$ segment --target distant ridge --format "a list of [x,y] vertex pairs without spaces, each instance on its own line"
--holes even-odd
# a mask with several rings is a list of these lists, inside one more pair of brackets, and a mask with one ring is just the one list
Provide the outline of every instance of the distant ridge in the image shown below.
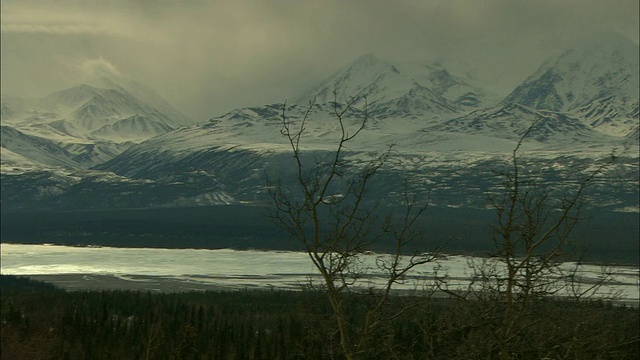
[[206,124],[196,125],[179,115],[166,101],[144,86],[121,79],[101,79],[58,92],[38,102],[2,97],[2,172],[3,209],[145,208],[236,204],[261,206],[268,202],[264,175],[281,179],[283,187],[297,175],[291,171],[291,145],[282,137],[282,115],[296,127],[307,114],[300,144],[304,154],[320,165],[334,148],[343,132],[333,112],[351,97],[363,97],[343,115],[343,124],[348,133],[367,115],[368,121],[360,134],[344,148],[344,160],[357,170],[370,155],[392,146],[392,156],[370,191],[390,206],[404,202],[398,183],[404,181],[418,196],[442,207],[485,208],[487,194],[499,187],[498,177],[519,138],[532,127],[522,146],[528,176],[561,192],[613,152],[628,149],[589,191],[589,199],[597,199],[596,206],[617,211],[639,211],[638,154],[630,144],[638,144],[639,115],[638,92],[638,46],[624,39],[614,38],[577,47],[551,57],[504,98],[499,99],[467,73],[454,72],[444,63],[387,61],[366,53],[318,83],[296,101],[239,108],[212,118]]

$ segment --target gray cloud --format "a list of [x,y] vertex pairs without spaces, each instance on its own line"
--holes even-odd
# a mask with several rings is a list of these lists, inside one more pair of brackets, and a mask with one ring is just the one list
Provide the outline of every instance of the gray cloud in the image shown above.
[[116,71],[152,86],[185,112],[202,120],[240,106],[261,104],[294,98],[307,87],[348,63],[362,53],[373,52],[388,59],[446,59],[478,73],[478,77],[504,92],[528,75],[549,55],[605,31],[619,32],[638,43],[638,1],[564,0],[524,1],[520,0],[354,1],[241,1],[237,0],[195,1],[82,1],[65,0],[54,2],[24,1],[2,1],[2,92],[19,95],[38,95],[72,85],[94,71]]

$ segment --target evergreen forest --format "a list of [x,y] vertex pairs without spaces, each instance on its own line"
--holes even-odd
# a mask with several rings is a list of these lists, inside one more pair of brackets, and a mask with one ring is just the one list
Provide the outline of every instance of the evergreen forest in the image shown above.
[[[1,348],[3,360],[23,359],[341,359],[340,340],[326,295],[321,291],[261,291],[162,293],[127,291],[65,291],[48,284],[21,277],[2,275],[1,280]],[[358,357],[365,359],[486,359],[499,358],[498,345],[506,345],[500,337],[501,302],[458,300],[454,298],[402,296],[396,295],[389,298],[391,308],[402,309],[377,329]],[[637,308],[600,301],[575,301],[544,298],[522,310],[517,330],[506,343],[511,359],[636,359],[640,357],[638,345],[640,322]],[[348,295],[350,323],[354,328],[371,300],[370,293]]]

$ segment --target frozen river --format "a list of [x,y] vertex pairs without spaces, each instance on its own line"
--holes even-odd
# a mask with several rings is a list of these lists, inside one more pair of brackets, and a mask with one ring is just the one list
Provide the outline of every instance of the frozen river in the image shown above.
[[[66,288],[120,288],[164,291],[169,290],[190,290],[264,288],[299,289],[318,279],[310,260],[305,253],[281,251],[178,249],[92,247],[77,247],[50,245],[3,244],[1,246],[1,273],[11,275],[26,275],[45,280],[51,279]],[[435,262],[420,266],[398,288],[407,290],[427,288],[433,284],[436,273],[440,277],[445,275],[450,290],[466,288],[473,273],[469,263],[480,263],[483,259],[464,256],[446,256]],[[605,298],[614,295],[627,302],[637,303],[639,298],[639,268],[630,266],[613,266],[606,269],[613,277],[606,285],[599,288],[596,296]],[[587,290],[602,277],[603,267],[595,265],[582,265],[574,275],[581,290]],[[376,258],[388,256],[384,254],[370,254],[363,257],[363,266],[367,274],[359,284],[364,287],[373,286],[381,281],[380,272],[375,265]],[[576,268],[574,263],[566,263],[561,267],[568,272]],[[107,277],[116,281],[106,282]]]

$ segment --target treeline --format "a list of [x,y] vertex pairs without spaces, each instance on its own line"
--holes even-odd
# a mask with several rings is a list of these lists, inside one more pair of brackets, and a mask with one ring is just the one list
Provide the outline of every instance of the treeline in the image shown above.
[[[322,292],[248,291],[233,292],[151,293],[117,291],[64,292],[49,285],[11,276],[1,276],[1,348],[3,360],[20,359],[328,359],[340,357],[340,341],[326,296]],[[391,297],[392,308],[401,310],[380,329],[362,351],[364,359],[484,359],[497,358],[498,328],[501,317],[499,304],[490,308],[481,302],[461,302],[451,299],[426,298],[422,303],[409,296]],[[598,302],[577,302],[545,299],[529,307],[523,321],[526,325],[508,341],[512,358],[525,359],[636,359],[640,357],[638,348],[639,326],[638,309]],[[352,302],[352,320],[360,319],[370,299],[368,294],[351,295],[346,301]]]

